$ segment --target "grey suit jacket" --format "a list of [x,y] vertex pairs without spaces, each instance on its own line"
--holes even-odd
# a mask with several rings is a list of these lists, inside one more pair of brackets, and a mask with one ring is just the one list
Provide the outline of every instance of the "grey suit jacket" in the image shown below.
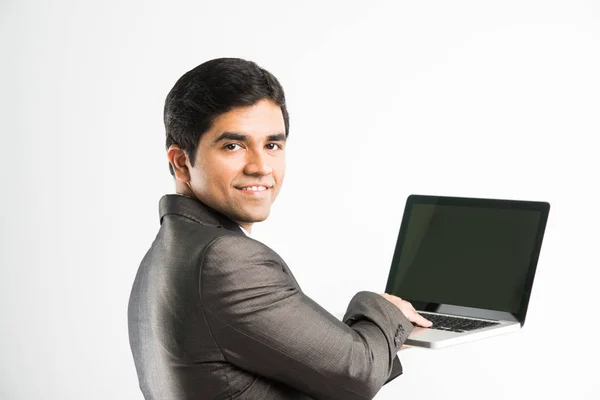
[[403,372],[396,354],[413,327],[398,308],[376,293],[360,292],[352,298],[342,323],[303,293],[285,262],[269,247],[245,235],[236,223],[197,200],[179,195],[166,195],[159,201],[161,228],[140,266],[132,288],[128,310],[129,338],[141,390],[147,400],[196,399],[372,399],[383,385]]

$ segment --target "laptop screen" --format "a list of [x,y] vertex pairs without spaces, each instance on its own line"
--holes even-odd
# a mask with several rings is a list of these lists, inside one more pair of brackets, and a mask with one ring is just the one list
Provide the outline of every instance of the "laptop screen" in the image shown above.
[[546,214],[542,210],[530,207],[523,208],[510,207],[503,203],[498,206],[491,206],[483,201],[483,206],[454,204],[417,204],[407,205],[392,267],[392,273],[388,282],[388,291],[406,299],[427,303],[439,303],[514,313],[518,313],[521,309],[524,291],[530,291],[532,282],[527,282],[532,262],[534,271],[541,242],[540,231],[544,229]]

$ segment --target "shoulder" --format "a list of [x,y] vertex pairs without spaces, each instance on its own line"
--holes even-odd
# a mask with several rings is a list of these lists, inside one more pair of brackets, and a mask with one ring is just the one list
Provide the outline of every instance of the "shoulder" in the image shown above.
[[230,232],[226,232],[213,238],[206,248],[204,257],[206,262],[213,263],[220,265],[229,264],[233,262],[243,262],[244,264],[263,263],[273,262],[280,265],[283,261],[279,255],[266,245],[259,241],[242,234],[238,234]]
[[216,238],[207,246],[200,263],[199,284],[200,297],[202,306],[216,315],[231,317],[237,315],[244,315],[251,309],[257,310],[299,293],[301,289],[281,258],[266,245],[250,237],[231,234],[225,234]]

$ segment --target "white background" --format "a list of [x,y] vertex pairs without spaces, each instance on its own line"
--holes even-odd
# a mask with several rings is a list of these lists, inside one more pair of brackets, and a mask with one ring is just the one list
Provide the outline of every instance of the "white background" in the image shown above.
[[254,226],[254,236],[282,254],[306,293],[334,313],[341,313],[354,293],[362,289],[383,292],[406,197],[412,193],[549,201],[552,206],[525,327],[521,332],[436,351],[413,349],[401,352],[405,374],[381,390],[376,399],[481,399],[485,399],[598,398],[598,284],[599,280],[598,137],[600,130],[600,3],[596,1],[421,1],[321,2],[115,1],[0,1],[1,212],[0,271],[0,399],[142,399],[128,342],[126,307],[135,272],[158,229],[158,199],[174,189],[165,154],[162,109],[165,95],[182,73],[211,58],[227,56],[251,59],[277,76],[286,90],[291,119],[286,182],[267,222]]

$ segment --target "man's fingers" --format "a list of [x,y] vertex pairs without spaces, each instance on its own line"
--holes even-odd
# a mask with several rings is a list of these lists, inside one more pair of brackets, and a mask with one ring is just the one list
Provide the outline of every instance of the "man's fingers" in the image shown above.
[[432,322],[428,320],[421,315],[416,312],[411,320],[411,322],[413,322],[420,326],[425,327],[430,327],[432,326]]
[[420,326],[425,327],[431,327],[432,323],[419,314],[410,302],[403,300],[397,296],[387,294],[387,293],[380,294],[389,301],[396,305],[405,316],[412,322]]

